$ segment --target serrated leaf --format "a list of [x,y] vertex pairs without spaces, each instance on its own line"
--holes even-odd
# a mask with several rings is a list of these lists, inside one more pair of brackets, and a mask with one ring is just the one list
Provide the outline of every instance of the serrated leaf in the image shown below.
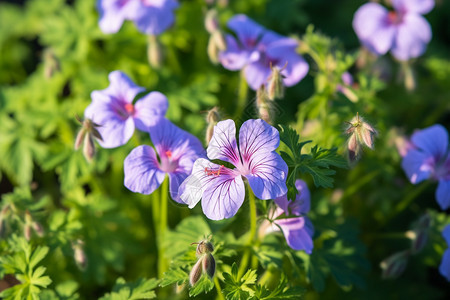
[[180,285],[181,284],[188,281],[189,276],[186,272],[179,268],[175,269],[171,269],[164,273],[164,275],[160,284],[161,288],[171,284],[176,283]]
[[145,299],[152,299],[156,297],[154,290],[158,284],[158,280],[153,278],[147,280],[142,278],[134,282],[128,283],[127,284],[123,278],[118,278],[113,288],[113,291],[104,295],[104,296],[99,299],[104,300],[122,300]]
[[32,269],[46,256],[49,250],[49,248],[45,246],[43,247],[38,246],[36,249],[33,253],[30,259],[29,266]]
[[190,288],[189,292],[189,296],[192,297],[196,296],[202,293],[206,293],[205,294],[212,290],[214,288],[214,284],[211,280],[207,275],[203,274],[199,281],[192,287]]

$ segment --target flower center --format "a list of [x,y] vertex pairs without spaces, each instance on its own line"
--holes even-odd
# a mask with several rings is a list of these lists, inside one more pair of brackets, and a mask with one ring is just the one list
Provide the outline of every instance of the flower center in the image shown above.
[[219,176],[221,172],[224,167],[224,165],[222,165],[217,169],[216,170],[206,167],[205,166],[205,171],[204,169],[206,175],[209,176]]
[[171,173],[175,171],[178,167],[178,160],[173,158],[172,152],[169,150],[162,155],[160,155],[160,169],[165,172],[167,173]]
[[433,177],[437,180],[443,179],[445,180],[449,180],[450,178],[450,159],[448,159],[442,163],[437,163],[439,164],[435,165]]
[[398,12],[394,11],[390,11],[388,14],[388,22],[391,24],[398,24],[402,22],[402,17]]

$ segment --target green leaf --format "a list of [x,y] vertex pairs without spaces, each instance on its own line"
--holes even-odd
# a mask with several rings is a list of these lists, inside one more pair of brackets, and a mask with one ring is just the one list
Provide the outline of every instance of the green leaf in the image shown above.
[[177,269],[171,269],[164,273],[164,275],[160,284],[161,288],[171,284],[176,283],[180,285],[183,283],[188,281],[189,277],[187,273],[178,267]]
[[205,294],[212,290],[214,288],[214,284],[210,278],[205,274],[203,274],[201,278],[199,280],[194,286],[190,288],[189,292],[189,296],[193,297],[198,295],[202,293],[206,293]]
[[158,280],[153,278],[148,280],[142,278],[136,281],[137,282],[128,283],[122,278],[118,278],[112,292],[104,295],[100,300],[122,300],[145,299],[152,299],[156,297],[154,290],[158,284]]
[[46,256],[49,250],[49,248],[45,246],[44,247],[38,246],[32,255],[29,263],[29,267],[32,269]]
[[249,285],[253,285],[256,281],[257,276],[256,274],[256,270],[248,270],[239,280],[238,275],[238,268],[236,264],[237,263],[233,263],[231,271],[231,274],[225,272],[222,274],[224,278],[225,288],[224,286],[223,292],[227,299],[237,300],[242,299],[247,299],[254,295],[254,289]]

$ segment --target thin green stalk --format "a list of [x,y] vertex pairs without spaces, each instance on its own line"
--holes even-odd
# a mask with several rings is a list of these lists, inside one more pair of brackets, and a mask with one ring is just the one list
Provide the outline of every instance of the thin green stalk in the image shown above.
[[240,72],[240,77],[238,95],[237,107],[234,115],[234,119],[238,119],[240,118],[245,107],[247,103],[248,89],[248,85],[244,75],[243,71]]
[[160,199],[159,224],[157,234],[158,232],[158,278],[161,279],[168,266],[167,260],[164,254],[164,249],[165,239],[167,228],[167,216],[168,194],[168,180],[167,175],[160,188],[160,195],[161,195]]
[[216,299],[221,300],[225,300],[224,296],[223,296],[219,281],[217,276],[215,276],[214,279],[214,283],[217,291],[217,295]]

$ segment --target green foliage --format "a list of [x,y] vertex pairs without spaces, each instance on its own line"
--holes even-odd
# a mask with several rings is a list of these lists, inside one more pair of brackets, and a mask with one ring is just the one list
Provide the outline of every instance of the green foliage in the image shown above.
[[11,249],[14,249],[14,253],[0,257],[1,274],[13,274],[20,283],[0,293],[0,296],[6,299],[39,299],[39,293],[42,288],[46,288],[52,281],[49,276],[45,275],[46,269],[44,266],[37,266],[46,256],[50,248],[40,246],[33,248],[24,238],[14,237],[8,241]]
[[152,299],[156,297],[154,290],[158,284],[158,280],[152,279],[147,280],[142,278],[136,281],[137,282],[128,283],[122,278],[118,278],[115,284],[111,293],[106,294],[99,299],[104,300],[122,300],[145,299]]
[[257,277],[255,270],[249,270],[239,279],[238,272],[238,268],[235,262],[231,268],[231,273],[227,273],[225,272],[222,274],[224,278],[225,287],[223,291],[225,295],[227,300],[239,300],[248,299],[254,296],[255,292],[252,286],[255,284]]
[[196,284],[190,288],[189,292],[189,296],[194,297],[204,293],[206,294],[214,288],[214,284],[209,277],[205,274],[204,273]]
[[300,137],[296,131],[291,127],[285,128],[280,125],[280,140],[289,148],[291,155],[281,150],[281,155],[290,169],[288,177],[286,181],[288,186],[288,199],[295,199],[295,196],[298,192],[295,186],[295,182],[301,173],[307,173],[312,176],[316,187],[333,188],[333,180],[332,176],[337,172],[329,168],[332,167],[346,168],[347,164],[344,158],[337,154],[337,149],[320,149],[317,145],[312,148],[309,154],[302,154],[302,148],[312,141],[299,142]]

